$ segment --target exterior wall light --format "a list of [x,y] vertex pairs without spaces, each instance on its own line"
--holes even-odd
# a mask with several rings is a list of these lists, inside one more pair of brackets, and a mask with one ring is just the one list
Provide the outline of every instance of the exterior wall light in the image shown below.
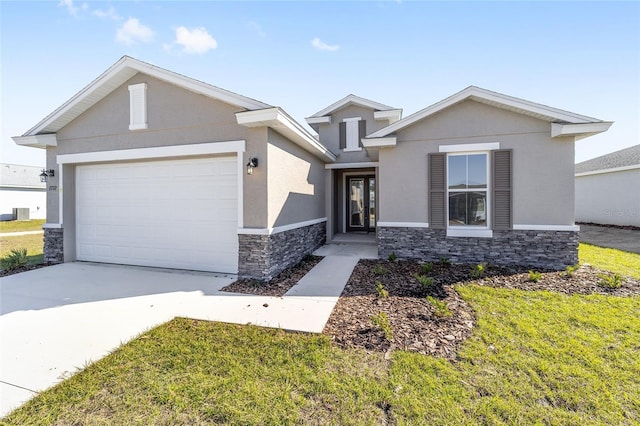
[[49,177],[51,177],[55,176],[54,170],[52,169],[47,170],[43,169],[42,168],[42,173],[39,175],[40,179],[40,181],[45,183],[47,182]]
[[257,167],[258,167],[258,159],[252,156],[246,166],[247,168],[247,173],[248,175],[252,175],[253,173],[253,169]]

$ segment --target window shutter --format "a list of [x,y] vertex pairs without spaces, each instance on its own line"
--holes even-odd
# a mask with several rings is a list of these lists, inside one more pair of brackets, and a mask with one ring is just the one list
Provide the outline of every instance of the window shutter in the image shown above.
[[358,137],[358,146],[362,147],[362,143],[361,140],[366,137],[366,120],[359,120],[358,124],[359,128]]
[[495,150],[492,155],[493,181],[493,230],[507,230],[512,229],[512,150]]
[[345,149],[346,147],[346,122],[340,122],[339,125],[339,145],[340,149]]
[[146,94],[147,84],[145,83],[129,85],[130,101],[130,121],[129,130],[134,130],[147,129],[147,117]]
[[429,178],[429,226],[433,229],[446,229],[446,204],[446,154],[442,153],[432,153],[428,155],[429,170],[428,174]]

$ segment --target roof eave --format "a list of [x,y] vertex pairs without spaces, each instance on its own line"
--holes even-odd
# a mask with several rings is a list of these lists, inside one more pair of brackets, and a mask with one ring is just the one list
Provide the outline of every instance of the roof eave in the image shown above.
[[574,136],[576,140],[582,139],[591,136],[607,131],[614,122],[608,122],[600,121],[602,122],[582,123],[577,124],[565,123],[551,123],[551,137],[553,138],[569,136]]
[[273,129],[300,146],[307,151],[319,158],[327,162],[336,162],[336,156],[317,140],[298,123],[289,116],[285,111],[278,107],[273,107],[266,109],[236,113],[236,119],[238,124],[248,127],[260,127],[265,126]]
[[57,136],[54,132],[54,134],[46,134],[27,136],[18,136],[12,137],[14,143],[21,146],[38,148],[45,149],[50,146],[53,147],[57,146]]

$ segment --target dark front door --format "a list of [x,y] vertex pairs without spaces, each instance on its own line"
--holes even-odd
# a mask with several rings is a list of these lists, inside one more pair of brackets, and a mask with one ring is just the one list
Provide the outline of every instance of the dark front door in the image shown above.
[[365,231],[370,232],[375,230],[376,222],[376,184],[375,177],[371,176],[348,176],[346,192],[347,196],[346,213],[346,231]]

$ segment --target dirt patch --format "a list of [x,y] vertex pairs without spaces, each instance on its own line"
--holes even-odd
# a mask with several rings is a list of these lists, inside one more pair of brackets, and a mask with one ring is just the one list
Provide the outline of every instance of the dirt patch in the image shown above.
[[[354,270],[323,331],[338,345],[344,347],[360,347],[368,350],[386,352],[395,348],[452,359],[456,357],[457,350],[464,340],[471,335],[475,322],[474,314],[471,308],[454,290],[453,285],[474,282],[480,285],[528,290],[547,290],[570,294],[587,294],[596,293],[620,296],[640,295],[640,282],[626,277],[621,287],[617,289],[606,289],[598,285],[602,278],[603,272],[587,266],[580,267],[569,277],[566,272],[542,271],[538,282],[530,282],[529,269],[486,266],[482,272],[473,272],[476,265],[456,265],[434,264],[429,272],[423,271],[420,263],[411,261],[392,262],[373,260],[361,260]],[[385,337],[384,326],[375,325],[373,319],[382,313],[386,315],[392,339]],[[429,286],[419,283],[418,275],[428,276],[432,281]],[[376,288],[376,280],[381,284],[383,288]],[[388,296],[381,295],[382,290],[388,292]]]
[[298,264],[281,272],[278,276],[269,281],[262,281],[254,279],[241,279],[221,289],[222,291],[257,295],[268,296],[281,297],[315,266],[324,258],[322,256],[310,256],[306,257]]

